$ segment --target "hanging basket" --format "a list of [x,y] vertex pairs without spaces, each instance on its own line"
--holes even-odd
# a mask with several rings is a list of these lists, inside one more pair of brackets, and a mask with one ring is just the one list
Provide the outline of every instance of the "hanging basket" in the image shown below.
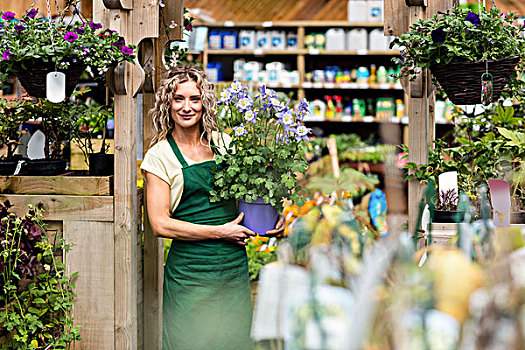
[[[17,70],[17,77],[23,87],[30,96],[41,98],[46,98],[46,77],[49,72],[55,71],[55,64],[52,62],[46,62],[39,60],[35,60],[31,61],[24,61]],[[66,74],[66,97],[70,96],[74,90],[80,78],[86,67],[83,63],[78,62],[74,63],[71,63],[67,70],[61,69],[57,70]]]
[[[486,61],[466,61],[446,64],[433,64],[430,68],[432,74],[437,80],[444,91],[452,102],[457,105],[472,105],[481,103],[481,89],[482,91],[481,79],[482,75],[487,71]],[[520,58],[517,56],[493,60],[488,60],[488,72],[492,74],[493,78],[493,97],[492,101],[497,101],[508,82]]]

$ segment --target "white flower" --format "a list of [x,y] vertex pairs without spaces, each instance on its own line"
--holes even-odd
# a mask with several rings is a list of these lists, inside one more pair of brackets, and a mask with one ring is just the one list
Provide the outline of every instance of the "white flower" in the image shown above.
[[172,20],[169,26],[169,28],[173,29],[177,27],[178,25]]

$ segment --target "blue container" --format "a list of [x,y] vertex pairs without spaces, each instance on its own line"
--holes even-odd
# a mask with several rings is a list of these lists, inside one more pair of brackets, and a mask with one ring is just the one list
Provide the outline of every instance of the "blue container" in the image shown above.
[[251,203],[249,203],[243,200],[239,200],[238,211],[239,213],[244,212],[244,218],[241,224],[259,235],[265,235],[266,232],[274,229],[278,219],[278,211],[270,204],[265,204],[262,198],[259,198]]

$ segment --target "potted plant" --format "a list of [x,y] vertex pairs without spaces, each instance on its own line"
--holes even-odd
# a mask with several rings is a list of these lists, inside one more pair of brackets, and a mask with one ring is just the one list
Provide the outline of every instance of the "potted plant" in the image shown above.
[[415,21],[409,31],[394,40],[392,44],[401,46],[401,58],[393,59],[404,67],[398,77],[408,77],[412,80],[424,69],[429,68],[439,83],[438,87],[442,88],[453,103],[462,105],[482,103],[482,74],[489,73],[493,79],[493,92],[492,101],[498,100],[505,86],[509,85],[508,92],[515,97],[523,96],[523,81],[519,79],[518,74],[525,67],[525,39],[522,26],[517,23],[518,16],[511,12],[505,14],[495,7],[488,10],[482,9],[478,15],[466,9],[455,7],[444,13],[440,12],[429,19]]
[[[286,104],[278,99],[275,91],[262,87],[254,94],[249,94],[247,88],[236,81],[221,93],[218,102],[218,113],[220,125],[233,139],[225,154],[216,156],[217,163],[223,164],[222,169],[214,169],[215,188],[211,193],[211,200],[234,199],[239,200],[239,210],[245,213],[244,225],[263,235],[268,230],[273,229],[278,216],[277,211],[282,211],[282,198],[293,199],[298,196],[296,189],[296,173],[304,173],[307,167],[305,152],[305,146],[310,130],[304,126],[302,120],[309,112],[307,103],[301,100],[296,110],[292,109],[288,100]],[[255,213],[251,214],[249,210],[255,206]]]
[[71,313],[75,296],[71,279],[75,276],[66,274],[65,265],[56,255],[71,248],[61,237],[48,237],[42,218],[41,211],[30,206],[26,215],[20,217],[9,212],[10,202],[0,203],[0,216],[2,224],[0,228],[0,348],[5,349],[69,349],[72,342],[80,340],[79,326],[74,326]]
[[[89,168],[89,175],[100,176],[113,175],[114,171],[114,154],[106,153],[109,149],[109,145],[106,141],[106,131],[108,118],[113,115],[113,111],[110,107],[94,103],[87,104],[83,103],[77,103],[77,109],[76,113],[77,119],[77,126],[74,138],[77,142],[84,156],[85,161]],[[97,135],[102,136],[102,142],[99,150],[94,151],[92,140]]]
[[450,189],[448,190],[442,190],[438,192],[436,200],[435,209],[433,213],[433,221],[440,223],[453,223],[461,221],[464,213],[457,210],[457,206],[459,198],[456,189]]
[[32,8],[19,18],[13,13],[8,11],[1,13],[0,30],[0,72],[4,74],[11,73],[17,75],[22,85],[30,95],[37,97],[45,97],[45,91],[46,73],[57,70],[66,73],[66,92],[68,96],[72,93],[81,75],[87,67],[94,73],[102,74],[122,60],[132,62],[135,57],[134,52],[135,46],[127,45],[115,30],[103,29],[101,24],[90,21],[79,21],[69,25],[65,22],[51,20],[39,16],[38,11]]
[[25,131],[21,129],[23,124],[26,120],[26,115],[23,113],[25,104],[32,103],[31,99],[23,97],[25,98],[5,99],[0,99],[0,147],[5,148],[5,154],[0,157],[0,175],[14,175],[20,160],[22,160],[22,156],[14,154],[20,144],[20,138]]

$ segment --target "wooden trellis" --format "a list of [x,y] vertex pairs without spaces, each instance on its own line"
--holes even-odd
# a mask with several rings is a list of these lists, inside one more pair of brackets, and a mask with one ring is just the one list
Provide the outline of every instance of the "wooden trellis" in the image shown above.
[[[408,145],[410,153],[409,161],[419,164],[428,162],[428,150],[432,145],[435,133],[434,110],[435,97],[429,71],[425,69],[415,81],[403,83],[404,92],[408,95],[409,136]],[[385,35],[397,36],[408,31],[410,24],[416,20],[430,17],[439,11],[445,11],[454,5],[454,0],[385,0],[384,5],[385,20],[384,25]],[[408,210],[409,216],[409,232],[414,232],[418,211],[418,202],[421,196],[422,188],[417,179],[411,179],[408,184],[409,196]]]

